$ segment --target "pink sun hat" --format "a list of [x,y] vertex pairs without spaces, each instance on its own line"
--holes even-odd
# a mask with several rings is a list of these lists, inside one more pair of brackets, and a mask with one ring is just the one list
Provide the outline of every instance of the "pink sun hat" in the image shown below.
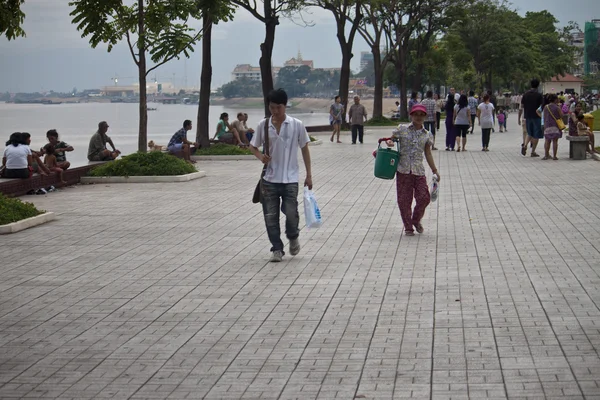
[[419,111],[423,112],[426,116],[427,115],[427,111],[425,106],[421,104],[417,104],[412,107],[410,114],[411,115],[416,112]]

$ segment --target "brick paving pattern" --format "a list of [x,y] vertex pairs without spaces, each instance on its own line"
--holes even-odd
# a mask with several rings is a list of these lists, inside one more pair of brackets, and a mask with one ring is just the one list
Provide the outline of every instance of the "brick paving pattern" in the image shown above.
[[249,202],[261,165],[251,161],[201,163],[209,177],[182,184],[124,184],[81,186],[26,199],[59,215],[56,222],[0,238],[0,398],[136,399],[600,399],[600,231],[599,164],[594,161],[568,161],[568,142],[560,140],[560,161],[543,161],[519,156],[520,132],[513,113],[509,118],[509,133],[493,133],[489,153],[480,152],[481,132],[469,136],[467,153],[435,152],[442,177],[439,200],[428,208],[424,221],[425,234],[403,237],[393,182],[374,179],[372,151],[382,131],[366,133],[364,145],[326,143],[312,148],[315,189],[325,222],[320,229],[301,232],[301,254],[278,264],[268,263],[269,248],[260,207]]

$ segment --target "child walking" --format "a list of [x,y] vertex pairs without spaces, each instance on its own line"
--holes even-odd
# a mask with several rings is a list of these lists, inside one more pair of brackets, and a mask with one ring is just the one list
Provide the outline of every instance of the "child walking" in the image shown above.
[[[414,236],[414,229],[419,233],[423,233],[424,229],[421,223],[426,208],[430,202],[430,195],[425,174],[423,159],[424,155],[429,166],[439,182],[440,176],[434,162],[432,153],[433,137],[431,133],[424,128],[424,123],[427,113],[426,107],[421,104],[415,104],[410,113],[412,123],[408,125],[399,125],[393,134],[394,140],[399,141],[400,155],[396,176],[397,192],[397,201],[404,227],[405,236]],[[387,146],[394,147],[393,140],[387,140]],[[412,208],[413,197],[417,201],[413,211]]]
[[506,132],[507,130],[506,126],[507,122],[507,114],[503,107],[499,107],[499,109],[497,115],[498,122],[499,126],[499,131],[502,132]]

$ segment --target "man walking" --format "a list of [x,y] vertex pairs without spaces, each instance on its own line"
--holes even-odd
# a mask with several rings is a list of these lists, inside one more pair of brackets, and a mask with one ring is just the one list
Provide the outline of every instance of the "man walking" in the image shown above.
[[521,125],[521,118],[524,113],[527,131],[527,137],[526,142],[522,144],[521,151],[522,156],[526,156],[528,147],[531,142],[532,145],[532,150],[531,157],[540,157],[535,151],[539,140],[543,138],[543,133],[541,123],[541,117],[537,114],[537,110],[543,103],[543,95],[537,91],[540,83],[538,79],[532,79],[531,84],[531,89],[524,94],[522,98],[518,116],[518,124]]
[[477,116],[477,109],[479,104],[478,100],[474,97],[475,94],[473,90],[469,91],[468,104],[470,110],[471,126],[471,132],[469,133],[473,134],[474,129],[475,125],[475,121]]
[[358,95],[354,97],[354,104],[350,107],[349,112],[349,119],[351,124],[352,140],[352,144],[356,144],[357,136],[360,143],[363,144],[364,128],[364,123],[367,119],[367,112],[364,106],[360,103],[360,99]]
[[[299,176],[298,151],[300,147],[306,170],[306,178],[303,185],[312,190],[311,162],[308,144],[311,140],[301,120],[285,115],[288,96],[282,88],[270,92],[267,97],[271,118],[265,119],[259,123],[251,142],[250,149],[257,159],[267,166],[261,185],[262,205],[265,222],[269,239],[272,245],[270,262],[281,262],[284,255],[280,226],[280,208],[286,216],[286,236],[289,240],[289,250],[291,255],[297,255],[301,248],[299,238],[298,188]],[[259,149],[265,142],[265,123],[269,141],[269,155],[262,153]]]
[[436,102],[433,98],[433,93],[431,90],[426,92],[426,98],[420,103],[425,106],[427,115],[424,122],[424,128],[432,134],[433,138],[432,150],[438,150],[435,146],[436,128]]

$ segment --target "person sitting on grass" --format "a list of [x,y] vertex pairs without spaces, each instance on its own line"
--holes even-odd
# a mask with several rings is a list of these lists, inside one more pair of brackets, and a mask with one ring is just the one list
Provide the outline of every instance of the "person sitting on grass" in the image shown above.
[[222,142],[226,143],[231,142],[235,139],[240,147],[244,147],[246,146],[242,141],[239,133],[236,129],[231,127],[229,123],[229,118],[228,113],[223,113],[220,115],[220,119],[217,125],[215,134],[213,140],[217,139]]
[[59,164],[57,160],[56,151],[54,145],[48,145],[44,147],[45,153],[44,162],[45,166],[52,172],[56,172],[58,176],[60,181],[63,185],[68,183],[64,179],[63,169],[59,167]]
[[595,148],[595,141],[593,132],[590,129],[585,121],[584,113],[580,113],[576,116],[578,120],[577,127],[578,136],[589,136],[589,147],[588,152],[591,154],[599,152]]
[[46,136],[49,142],[43,149],[43,152],[46,152],[46,147],[53,146],[55,150],[55,155],[58,168],[65,170],[70,167],[70,162],[67,161],[65,152],[70,152],[74,151],[74,148],[63,141],[59,141],[59,135],[56,129],[52,129],[47,132]]
[[198,143],[187,140],[187,131],[192,129],[192,120],[185,120],[183,123],[183,127],[174,134],[171,138],[168,144],[167,149],[170,153],[176,155],[180,153],[182,154],[185,161],[192,163],[197,163],[191,159],[191,154],[195,152],[196,148],[198,147]]
[[[117,158],[121,153],[114,145],[110,137],[106,134],[110,125],[105,121],[101,121],[98,126],[98,131],[91,137],[88,149],[88,160],[96,162],[101,161],[111,161]],[[107,143],[111,145],[113,152],[109,151],[106,147]]]

